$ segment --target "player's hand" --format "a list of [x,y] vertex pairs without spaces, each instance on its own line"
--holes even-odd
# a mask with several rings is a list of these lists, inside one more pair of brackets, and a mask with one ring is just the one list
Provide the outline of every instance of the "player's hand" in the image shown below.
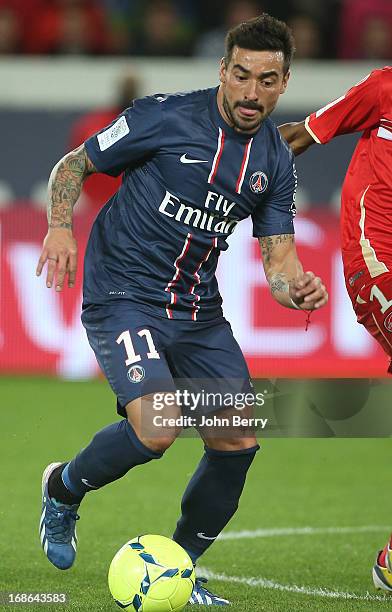
[[73,287],[75,283],[77,264],[77,243],[70,229],[62,228],[50,228],[44,240],[41,255],[39,259],[36,271],[37,276],[40,276],[45,263],[47,262],[46,287],[51,288],[55,280],[56,291],[62,291],[66,277],[68,275],[68,287]]
[[300,276],[293,282],[290,284],[289,293],[290,297],[298,307],[304,310],[312,310],[317,309],[325,305],[328,301],[328,293],[325,286],[319,277],[315,276],[314,272],[308,271]]

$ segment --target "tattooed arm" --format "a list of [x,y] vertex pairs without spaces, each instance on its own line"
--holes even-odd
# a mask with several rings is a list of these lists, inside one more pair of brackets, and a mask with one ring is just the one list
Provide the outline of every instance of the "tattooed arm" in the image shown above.
[[83,183],[87,176],[97,171],[87,155],[84,145],[82,145],[64,156],[56,165],[52,171],[49,179],[48,190],[49,198],[47,212],[49,228],[61,228],[72,229],[72,222],[73,208],[80,194]]
[[56,273],[56,291],[62,291],[66,275],[68,275],[68,286],[73,287],[75,282],[77,262],[77,245],[72,233],[72,227],[73,209],[79,197],[84,180],[96,170],[86,153],[84,145],[81,146],[67,154],[56,164],[51,173],[48,186],[48,205],[47,209],[48,227],[48,232],[44,240],[42,252],[37,266],[36,275],[41,275],[44,264],[48,261],[46,285],[49,289],[52,285],[55,273]]
[[282,305],[291,308],[306,310],[312,310],[326,304],[328,300],[328,294],[319,277],[315,276],[313,272],[304,272],[296,251],[294,238],[294,234],[281,234],[271,236],[259,237],[259,241],[265,274],[273,297]]

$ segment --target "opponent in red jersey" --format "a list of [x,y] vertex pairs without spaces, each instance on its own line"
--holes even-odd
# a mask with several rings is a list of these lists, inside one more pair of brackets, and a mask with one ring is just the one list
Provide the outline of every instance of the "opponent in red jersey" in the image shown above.
[[[280,131],[297,156],[314,143],[325,144],[336,136],[359,131],[363,131],[347,171],[342,191],[341,228],[342,253],[346,286],[358,320],[382,346],[392,360],[392,134],[392,66],[374,71],[342,96],[309,116],[303,122],[281,125]],[[373,570],[373,582],[377,588],[392,592],[392,536],[386,547],[378,553]],[[388,371],[392,374],[392,361]]]
[[[325,144],[336,136],[360,131],[364,132],[357,145],[347,172],[342,190],[341,239],[346,286],[358,320],[382,346],[392,360],[392,124],[392,66],[374,71],[342,96],[309,116],[303,122],[281,125],[280,131],[297,156],[314,143]],[[392,363],[388,371],[392,374]]]

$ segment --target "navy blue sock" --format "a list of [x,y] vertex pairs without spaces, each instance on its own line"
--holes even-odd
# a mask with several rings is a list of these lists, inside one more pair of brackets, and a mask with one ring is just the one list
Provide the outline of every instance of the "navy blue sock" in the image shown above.
[[62,472],[61,477],[64,484],[69,491],[79,499],[86,493],[99,488],[124,476],[131,468],[148,462],[153,459],[161,458],[162,454],[149,449],[139,440],[126,418],[106,427],[97,433],[88,446],[81,451],[73,460],[69,462]]
[[202,555],[225,527],[237,509],[239,501],[245,482],[247,472],[259,447],[258,446],[238,451],[218,451],[205,447],[205,453],[183,496],[181,507],[182,515],[177,524],[173,539],[185,549],[195,563],[198,557]]

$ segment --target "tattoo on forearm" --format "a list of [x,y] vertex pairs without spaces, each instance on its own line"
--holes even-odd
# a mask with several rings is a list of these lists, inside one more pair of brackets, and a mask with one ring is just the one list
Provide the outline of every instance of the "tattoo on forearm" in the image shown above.
[[288,279],[286,273],[275,273],[270,277],[269,281],[271,293],[273,294],[277,292],[281,292],[288,293],[290,286],[294,281],[296,279],[292,278]]
[[68,154],[56,165],[51,174],[48,187],[49,197],[47,212],[49,227],[65,228],[72,229],[72,222],[73,208],[76,203],[81,191],[82,186],[85,179],[88,175],[97,171],[88,158],[85,151],[84,145],[81,146]]
[[259,237],[259,242],[261,249],[263,259],[266,264],[270,263],[272,252],[275,247],[285,242],[289,242],[294,243],[294,234],[282,234],[278,235],[272,236]]
[[271,293],[273,294],[277,292],[283,292],[287,293],[289,290],[289,284],[287,280],[286,275],[281,273],[276,273],[271,277],[269,282],[270,286]]

